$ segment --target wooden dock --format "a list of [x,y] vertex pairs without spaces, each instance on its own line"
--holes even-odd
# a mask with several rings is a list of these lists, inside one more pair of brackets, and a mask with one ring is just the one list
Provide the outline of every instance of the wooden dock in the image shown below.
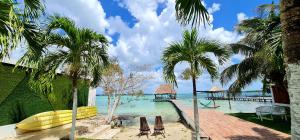
[[[230,100],[237,101],[245,101],[260,102],[272,102],[272,97],[231,97]],[[226,97],[206,97],[207,100],[228,100],[228,98]]]
[[[290,135],[271,129],[263,126],[234,117],[215,110],[203,109],[199,109],[199,117],[201,133],[202,136],[208,135],[212,140],[277,140],[290,139]],[[193,108],[189,106],[184,105],[181,101],[177,100],[171,100],[171,103],[180,111],[179,113],[183,114],[185,119],[187,119],[186,122],[193,126]]]

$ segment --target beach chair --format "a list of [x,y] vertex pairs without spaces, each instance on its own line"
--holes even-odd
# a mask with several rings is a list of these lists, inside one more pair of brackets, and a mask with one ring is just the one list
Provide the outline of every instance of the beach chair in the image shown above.
[[160,116],[156,116],[155,120],[154,131],[154,135],[156,136],[158,134],[162,134],[163,136],[164,137],[165,137],[164,132],[165,134],[165,130],[163,124],[162,117]]
[[151,131],[147,122],[146,118],[144,117],[140,117],[140,131],[139,136],[147,134],[145,135],[147,135],[147,139],[148,138],[148,134],[152,132]]
[[263,121],[263,116],[265,116],[270,115],[272,120],[273,120],[273,116],[281,116],[282,120],[284,118],[286,121],[287,119],[287,114],[285,108],[286,107],[278,106],[259,106],[261,107],[257,107],[256,110],[256,114],[261,121]]
[[287,115],[285,107],[281,106],[273,106],[271,112],[271,116],[273,120],[273,115],[276,116],[281,116],[282,120],[284,118],[286,122],[287,120]]
[[256,114],[261,121],[263,121],[263,116],[271,115],[272,106],[259,106],[261,107],[257,107],[256,110]]

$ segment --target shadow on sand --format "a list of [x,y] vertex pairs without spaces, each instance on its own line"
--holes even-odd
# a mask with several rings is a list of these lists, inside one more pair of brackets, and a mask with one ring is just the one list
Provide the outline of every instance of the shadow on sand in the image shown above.
[[234,140],[288,140],[292,139],[290,138],[283,137],[275,133],[274,133],[267,129],[254,127],[254,128],[251,129],[256,132],[256,133],[260,135],[258,136],[248,136],[247,134],[245,135],[238,135],[227,137],[227,139]]

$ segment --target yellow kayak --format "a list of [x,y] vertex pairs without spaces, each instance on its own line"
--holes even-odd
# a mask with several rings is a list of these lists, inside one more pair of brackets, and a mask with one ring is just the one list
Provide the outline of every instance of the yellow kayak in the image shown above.
[[[34,131],[51,128],[54,127],[67,124],[72,122],[72,110],[59,110],[55,111],[51,111],[39,113],[23,120],[16,125],[17,128],[22,130],[25,131]],[[77,110],[77,114],[76,118],[78,119],[82,119],[90,117],[96,116],[97,112],[97,110],[95,106],[91,107],[79,107]]]

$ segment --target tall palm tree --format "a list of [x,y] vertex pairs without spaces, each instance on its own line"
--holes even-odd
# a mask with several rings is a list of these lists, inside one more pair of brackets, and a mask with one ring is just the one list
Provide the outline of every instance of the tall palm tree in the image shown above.
[[38,25],[37,20],[44,11],[44,7],[43,3],[39,0],[24,0],[23,3],[18,3],[14,0],[0,0],[0,56],[0,60],[4,57],[8,56],[10,50],[14,49],[21,40],[24,39],[29,47],[34,47],[38,45],[40,41],[36,39],[40,37],[40,31]]
[[300,99],[300,91],[299,87],[300,79],[300,38],[300,26],[299,22],[300,18],[300,0],[281,0],[280,4],[281,12],[282,35],[283,43],[283,48],[284,52],[285,62],[287,66],[287,73],[288,89],[290,98],[291,120],[291,131],[292,139],[296,140],[300,139],[300,103],[299,105]]
[[274,83],[278,86],[286,88],[285,83],[285,73],[283,61],[283,54],[281,42],[282,42],[281,35],[281,30],[279,14],[275,11],[277,5],[272,4],[270,5],[264,5],[259,8],[261,10],[265,8],[271,7],[272,10],[267,13],[267,17],[260,17],[249,19],[243,21],[237,26],[237,30],[245,34],[245,38],[244,38],[237,43],[229,45],[232,52],[236,54],[239,53],[245,56],[245,59],[239,63],[231,65],[222,72],[220,80],[222,84],[228,83],[230,81],[234,78],[237,78],[229,88],[230,91],[234,93],[238,92],[247,85],[256,79],[263,79],[263,84]]
[[[28,50],[23,59],[28,59],[29,61],[24,62],[30,62],[37,63],[37,69],[34,73],[32,79],[33,82],[31,82],[34,87],[43,91],[44,92],[49,92],[52,87],[51,82],[55,77],[56,71],[62,67],[67,66],[65,73],[69,76],[72,82],[73,101],[72,122],[72,126],[71,130],[70,139],[74,140],[76,122],[77,106],[77,84],[79,79],[86,78],[91,79],[91,86],[95,86],[98,85],[101,79],[102,70],[105,65],[106,67],[108,63],[108,55],[106,50],[108,45],[107,39],[101,34],[99,34],[86,28],[78,28],[73,21],[65,17],[52,16],[49,23],[47,27],[47,35],[44,39],[45,41],[44,47],[40,51],[39,55],[35,55],[36,52],[32,52],[32,50]],[[38,59],[34,59],[38,56],[41,57]],[[33,58],[33,62],[29,60]]]
[[219,42],[210,40],[202,39],[198,39],[197,29],[192,29],[191,33],[188,30],[184,31],[182,36],[183,40],[180,42],[175,42],[171,43],[169,47],[164,50],[162,58],[163,66],[163,72],[164,78],[167,82],[172,83],[177,87],[176,77],[174,73],[175,66],[179,63],[186,62],[189,64],[189,69],[190,76],[192,80],[193,86],[193,100],[194,112],[195,130],[196,138],[198,139],[200,138],[199,129],[199,117],[197,101],[196,84],[196,80],[202,70],[206,70],[210,74],[212,79],[214,79],[218,76],[217,67],[213,60],[208,57],[208,53],[213,53],[218,59],[221,64],[226,60],[228,56],[226,50],[220,47],[221,45]]
[[[300,68],[299,64],[300,56],[300,42],[299,38],[300,32],[300,27],[299,22],[300,16],[299,12],[300,2],[299,0],[280,0],[280,10],[281,14],[280,18],[282,25],[282,42],[284,53],[284,59],[287,66],[286,70],[287,72],[288,89],[290,97],[291,105],[290,104],[291,110],[291,129],[292,139],[300,139],[300,132],[296,130],[300,130],[299,125],[300,127],[300,119],[298,114],[300,114],[300,109],[299,111],[300,105],[296,103],[298,103],[300,99],[300,90],[298,89],[300,81]],[[195,21],[200,21],[199,19],[203,19],[202,21],[208,21],[208,18],[201,18],[207,15],[205,8],[198,0],[176,0],[176,7],[175,5],[177,19],[181,24],[185,25],[189,23],[195,23],[193,19],[198,19]]]

